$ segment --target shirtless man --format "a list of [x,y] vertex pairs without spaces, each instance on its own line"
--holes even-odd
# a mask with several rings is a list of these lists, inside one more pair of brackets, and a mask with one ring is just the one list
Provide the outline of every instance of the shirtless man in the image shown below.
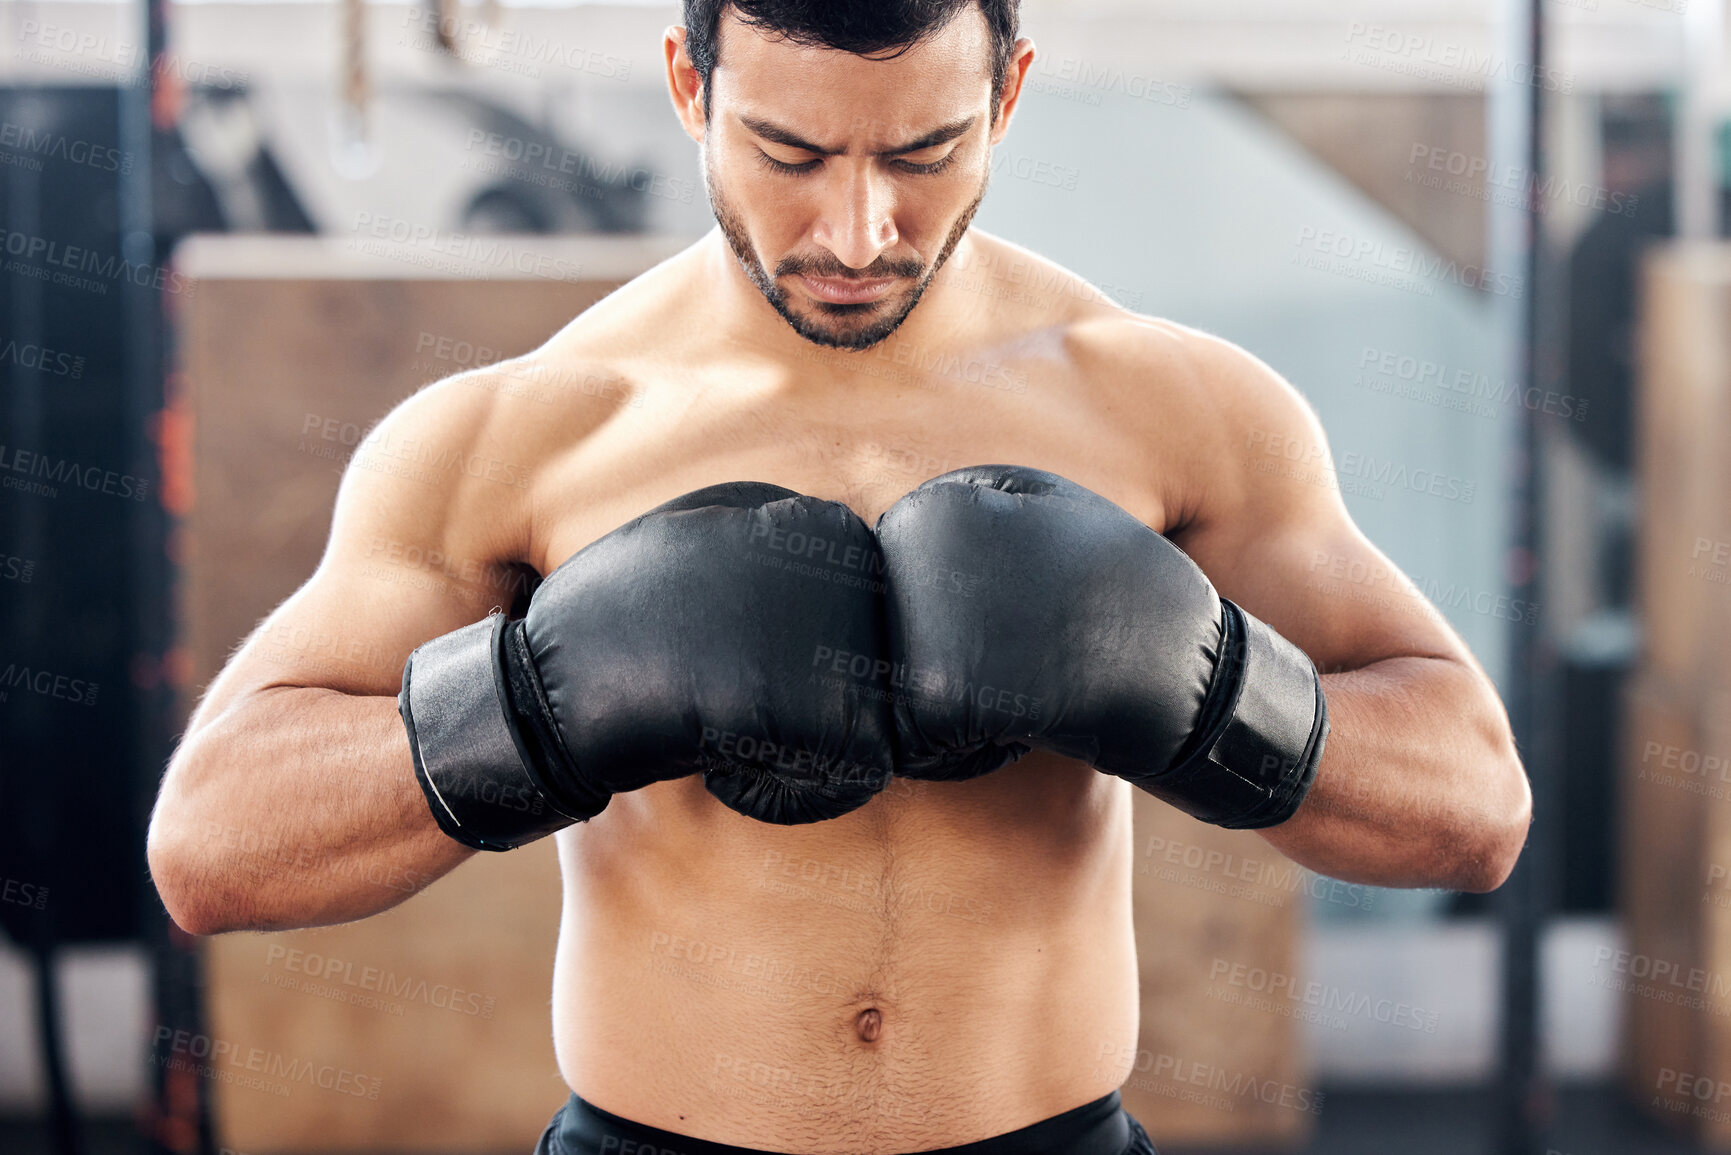
[[[1460,641],[1351,522],[1329,477],[1324,431],[1292,386],[1240,348],[1182,326],[1133,314],[1030,252],[967,227],[1033,57],[1010,1],[960,0],[921,22],[910,4],[687,1],[685,25],[665,37],[666,76],[680,122],[699,144],[719,229],[597,304],[530,355],[427,386],[385,418],[372,442],[411,440],[523,466],[526,488],[452,471],[429,481],[356,467],[346,472],[321,566],[263,625],[341,635],[382,660],[298,670],[251,638],[208,689],[169,768],[149,834],[150,865],[170,914],[191,933],[315,926],[363,918],[397,901],[362,883],[372,863],[438,877],[472,855],[418,775],[397,696],[411,651],[484,620],[502,600],[497,583],[416,583],[412,564],[382,575],[368,545],[380,540],[542,575],[663,502],[722,482],[759,481],[849,509],[868,525],[937,473],[992,462],[1046,471],[1093,492],[1179,545],[1227,598],[1301,648],[1321,672],[1329,734],[1301,805],[1260,834],[1311,870],[1364,884],[1491,890],[1512,870],[1530,819],[1528,788],[1495,690]],[[1041,748],[993,772],[954,782],[856,776],[829,793],[834,815],[746,816],[703,774],[617,789],[599,814],[556,833],[565,897],[553,996],[556,1057],[574,1096],[542,1139],[542,1151],[851,1152],[1151,1152],[1115,1099],[1137,1041],[1138,989],[1131,920],[1131,788],[1081,761]],[[767,1003],[643,968],[645,943],[669,929],[830,977]],[[335,889],[327,872],[263,871],[198,834],[237,819],[356,866]],[[869,911],[793,901],[764,884],[766,864],[808,861],[869,881]],[[620,647],[619,668],[565,667],[634,710],[637,649],[660,610],[587,623]],[[881,746],[865,763],[888,768],[908,739],[860,705],[842,747]],[[502,387],[523,379],[615,382],[551,409]],[[791,589],[796,617],[884,587],[817,582]],[[933,890],[966,897],[968,918],[894,898]],[[789,1075],[768,1096],[738,1075],[757,1064]],[[919,533],[902,533],[900,565],[921,566]],[[924,625],[914,632],[946,661],[950,635]],[[1092,678],[1101,654],[1064,655],[1057,657]],[[804,684],[816,650],[782,656]],[[664,581],[669,570],[644,561],[632,581]],[[1153,653],[1125,667],[1162,672],[1168,657]],[[738,664],[759,671],[779,656],[754,651]],[[723,589],[711,615],[719,624],[736,598]]]

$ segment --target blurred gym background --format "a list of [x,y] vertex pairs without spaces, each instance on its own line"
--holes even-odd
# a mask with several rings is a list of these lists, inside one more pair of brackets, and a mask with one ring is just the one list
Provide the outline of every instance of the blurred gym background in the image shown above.
[[[1261,844],[1146,805],[1138,811],[1137,897],[1144,997],[1142,1050],[1124,1096],[1166,1151],[1587,1155],[1731,1150],[1731,626],[1731,249],[1724,241],[1731,149],[1727,0],[1023,0],[1040,56],[977,223],[1076,269],[1125,305],[1226,335],[1284,372],[1322,414],[1351,513],[1467,639],[1510,703],[1539,799],[1533,839],[1516,879],[1495,896],[1376,890],[1308,875]],[[194,940],[169,924],[143,871],[142,826],[180,720],[233,645],[313,568],[340,469],[368,424],[421,383],[526,351],[599,296],[711,226],[694,149],[669,113],[658,53],[674,4],[0,0],[0,936],[0,1151],[19,1152],[526,1151],[563,1095],[548,1040],[546,1001],[558,894],[549,845],[471,865],[392,913],[346,929]],[[1347,597],[1383,597],[1367,575],[1334,572],[1324,558],[1311,576]],[[365,1075],[373,1097],[327,1089],[313,1071]]]

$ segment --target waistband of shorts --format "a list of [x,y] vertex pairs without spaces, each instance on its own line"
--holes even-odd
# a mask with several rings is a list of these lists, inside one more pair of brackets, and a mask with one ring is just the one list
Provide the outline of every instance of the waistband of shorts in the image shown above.
[[[605,1111],[573,1094],[551,1123],[538,1148],[539,1155],[790,1155],[707,1141],[640,1124]],[[1117,1090],[1097,1100],[1014,1131],[964,1145],[921,1151],[907,1155],[1123,1155],[1131,1144],[1132,1131],[1128,1115],[1123,1112]]]

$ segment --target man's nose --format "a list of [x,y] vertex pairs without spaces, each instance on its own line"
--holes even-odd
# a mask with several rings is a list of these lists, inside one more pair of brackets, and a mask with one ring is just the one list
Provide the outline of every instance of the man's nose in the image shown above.
[[899,239],[894,220],[894,196],[889,180],[874,171],[869,163],[857,166],[834,166],[842,170],[831,188],[825,189],[825,204],[816,224],[814,239],[851,270],[867,268]]

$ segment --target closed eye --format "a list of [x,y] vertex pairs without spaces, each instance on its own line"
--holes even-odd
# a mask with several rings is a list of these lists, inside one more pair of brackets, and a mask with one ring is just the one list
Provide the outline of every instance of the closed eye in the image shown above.
[[[822,157],[798,163],[779,160],[759,148],[758,153],[758,162],[770,171],[786,175],[803,175],[812,172],[823,163]],[[918,162],[900,158],[892,159],[890,163],[899,171],[915,175],[933,175],[946,169],[953,163],[956,150],[952,149],[942,157],[928,162]]]
[[778,160],[759,148],[758,152],[760,164],[774,172],[790,175],[799,175],[811,172],[821,163],[821,158],[799,163],[791,163]]
[[898,158],[893,163],[902,171],[922,175],[929,175],[938,173],[950,166],[954,159],[956,150],[952,149],[942,157],[934,161],[921,163]]

